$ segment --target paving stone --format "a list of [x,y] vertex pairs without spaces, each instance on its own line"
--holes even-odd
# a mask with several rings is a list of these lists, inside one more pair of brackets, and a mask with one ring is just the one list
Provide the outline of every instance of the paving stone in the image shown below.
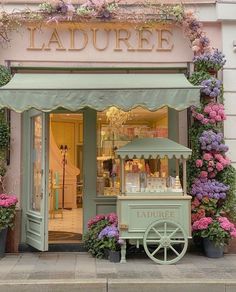
[[80,280],[72,281],[68,280],[66,281],[62,280],[46,281],[48,280],[34,281],[30,280],[26,281],[13,281],[9,284],[0,282],[0,291],[3,292],[59,292],[63,292],[67,291],[72,292],[107,292],[107,284],[105,280],[101,279],[86,279],[84,280]]
[[182,283],[178,281],[174,282],[158,281],[152,281],[149,279],[145,279],[139,280],[141,279],[131,280],[109,279],[108,284],[108,292],[121,292],[125,291],[134,292],[140,291],[145,292],[181,292],[186,291],[197,292],[201,291],[202,292],[207,292],[211,291],[218,292],[225,292],[225,283],[216,283],[210,282],[204,283],[187,281],[187,283]]

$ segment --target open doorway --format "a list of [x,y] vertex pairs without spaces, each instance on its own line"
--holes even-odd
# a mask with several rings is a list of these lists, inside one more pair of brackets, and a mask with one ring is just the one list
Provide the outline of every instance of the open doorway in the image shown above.
[[49,223],[48,227],[49,237],[49,243],[77,243],[82,241],[83,225],[83,114],[50,114],[50,128],[49,159]]

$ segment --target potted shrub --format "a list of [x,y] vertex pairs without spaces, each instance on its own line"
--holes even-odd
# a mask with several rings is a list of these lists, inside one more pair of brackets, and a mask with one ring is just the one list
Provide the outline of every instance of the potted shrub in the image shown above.
[[100,233],[105,227],[113,225],[113,226],[117,226],[117,215],[114,213],[111,213],[107,214],[101,214],[97,215],[89,220],[88,223],[88,230],[85,235],[84,238],[84,242],[86,247],[91,254],[96,257],[100,258],[104,257],[105,253],[105,248],[103,239],[100,239],[99,236]]
[[13,223],[15,215],[16,207],[18,200],[15,195],[0,194],[0,256],[3,256],[5,251],[6,239],[8,227],[13,228],[14,223]]
[[102,245],[101,245],[104,250],[109,250],[109,260],[112,262],[119,262],[120,260],[120,253],[121,245],[124,243],[122,239],[119,238],[119,231],[117,227],[117,226],[112,225],[110,226],[106,226],[99,234],[98,238],[102,241]]
[[225,245],[229,245],[229,240],[236,237],[236,229],[233,223],[232,223],[225,217],[219,216],[213,217],[215,218],[209,217],[204,217],[194,222],[192,226],[193,236],[195,236],[203,238],[203,245],[204,251],[207,257],[214,258],[222,257],[223,255]]

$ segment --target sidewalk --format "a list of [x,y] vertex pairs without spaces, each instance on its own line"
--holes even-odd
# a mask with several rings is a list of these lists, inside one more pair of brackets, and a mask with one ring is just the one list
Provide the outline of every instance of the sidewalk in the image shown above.
[[91,292],[118,292],[123,291],[135,292],[139,291],[146,292],[167,292],[171,291],[180,292],[186,291],[189,292],[208,292],[212,291],[217,292],[236,292],[236,255],[225,255],[224,258],[216,259],[210,259],[202,255],[195,253],[187,253],[177,264],[165,266],[156,264],[144,255],[135,255],[129,258],[126,264],[119,264],[111,263],[107,260],[97,259],[92,258],[88,253],[46,253],[37,253],[7,254],[4,258],[0,259],[0,292],[10,292],[14,291],[21,292],[31,291],[38,292],[65,291],[72,292],[76,291]]

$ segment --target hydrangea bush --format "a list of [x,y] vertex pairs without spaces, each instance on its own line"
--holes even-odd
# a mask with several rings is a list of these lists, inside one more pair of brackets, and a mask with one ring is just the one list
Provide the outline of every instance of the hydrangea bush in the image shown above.
[[229,244],[229,240],[232,238],[236,238],[236,229],[233,223],[231,223],[228,219],[228,218],[220,216],[218,216],[214,218],[210,217],[203,217],[193,223],[192,229],[195,234],[203,238],[208,238],[213,241],[216,245],[221,246],[223,246]]
[[226,62],[225,55],[217,49],[212,50],[214,51],[208,51],[201,54],[197,55],[194,56],[193,62],[195,66],[196,71],[203,71],[214,70],[218,71],[218,70],[222,69]]
[[[204,39],[204,34],[202,31],[202,26],[197,23],[196,17],[191,16],[192,24],[188,23],[189,30],[193,29],[192,38],[190,37],[194,54],[193,62],[194,64],[194,72],[190,80],[194,85],[201,85],[201,103],[200,107],[192,107],[191,110],[193,121],[190,131],[190,139],[192,143],[192,157],[188,164],[188,189],[193,198],[191,208],[192,212],[193,236],[207,237],[221,245],[228,244],[230,239],[236,236],[234,225],[225,216],[236,219],[236,201],[235,197],[236,183],[236,170],[230,165],[230,161],[226,154],[228,147],[224,142],[222,131],[223,125],[223,121],[227,118],[224,111],[223,98],[223,86],[222,81],[216,78],[217,72],[222,69],[226,61],[224,54],[217,49],[211,48],[210,43],[208,38]],[[213,72],[214,76],[210,76]]]
[[16,205],[18,201],[17,197],[13,195],[0,194],[0,230],[8,228],[8,227],[13,228],[13,223],[15,215],[15,211]]
[[119,250],[120,246],[123,242],[123,241],[119,239],[118,220],[116,213],[110,213],[108,214],[100,214],[92,218],[88,222],[88,230],[84,236],[84,242],[86,247],[90,253],[94,256],[99,258],[104,257],[105,249],[115,250]]

